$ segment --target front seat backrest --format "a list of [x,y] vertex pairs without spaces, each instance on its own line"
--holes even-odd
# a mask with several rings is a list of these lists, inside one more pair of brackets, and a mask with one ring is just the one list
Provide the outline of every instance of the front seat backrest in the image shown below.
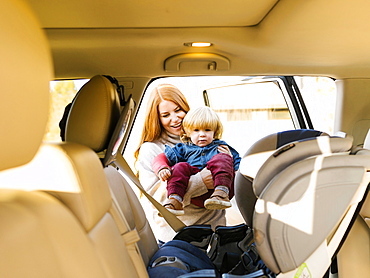
[[[92,149],[96,152],[100,152],[107,149],[117,151],[110,141],[113,135],[117,125],[122,124],[127,115],[131,121],[133,114],[133,101],[130,96],[125,100],[125,107],[121,111],[119,97],[116,91],[112,92],[113,87],[109,80],[103,76],[95,76],[81,88],[72,104],[69,114],[66,126],[66,141],[80,143]],[[120,173],[113,166],[106,166],[104,170],[114,197],[117,202],[118,208],[123,214],[131,230],[136,230],[141,238],[138,244],[143,260],[147,264],[152,256],[157,250],[158,246],[152,230],[141,205],[136,195],[130,185]],[[110,159],[102,160],[108,164]],[[109,156],[105,154],[105,159]],[[119,137],[119,134],[115,134]]]

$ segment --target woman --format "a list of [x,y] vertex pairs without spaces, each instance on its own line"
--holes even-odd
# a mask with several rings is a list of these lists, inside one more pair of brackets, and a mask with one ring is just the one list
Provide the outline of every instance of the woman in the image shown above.
[[[138,148],[135,153],[136,162],[136,166],[141,183],[148,193],[161,203],[166,199],[166,184],[159,181],[152,169],[152,161],[156,156],[164,151],[166,145],[172,147],[176,144],[181,142],[180,137],[182,121],[184,117],[190,108],[184,96],[175,86],[168,84],[163,84],[157,86],[151,93],[148,103],[143,130]],[[211,172],[205,168],[200,172],[190,178],[188,188],[183,200],[184,208],[184,215],[178,217],[187,225],[204,224],[209,224],[214,228],[219,225],[226,225],[225,210],[208,210],[202,207],[196,206],[190,203],[190,199],[207,193],[209,189],[213,189],[213,182]],[[165,242],[170,240],[174,237],[175,233],[163,218],[158,216],[156,209],[146,200],[144,206],[148,219],[157,238],[161,241]]]

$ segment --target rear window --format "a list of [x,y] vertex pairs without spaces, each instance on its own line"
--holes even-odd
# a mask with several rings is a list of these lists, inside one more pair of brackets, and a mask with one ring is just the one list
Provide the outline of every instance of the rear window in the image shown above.
[[89,79],[82,79],[80,80],[72,80],[54,81],[50,82],[50,96],[51,102],[49,116],[46,133],[44,137],[44,141],[51,142],[61,142],[59,122],[62,118],[64,111],[65,107],[71,102],[78,91]]

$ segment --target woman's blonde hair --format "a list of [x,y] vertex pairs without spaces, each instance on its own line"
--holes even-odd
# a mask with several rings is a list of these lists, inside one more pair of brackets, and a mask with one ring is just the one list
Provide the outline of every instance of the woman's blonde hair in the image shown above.
[[186,114],[190,108],[188,103],[186,99],[179,89],[173,85],[169,84],[161,84],[154,88],[150,95],[147,105],[146,116],[145,114],[144,124],[141,136],[138,147],[134,154],[135,159],[137,160],[141,145],[145,142],[152,142],[159,139],[164,129],[161,124],[158,109],[159,104],[163,101],[170,101],[178,105]]
[[189,111],[184,118],[182,124],[183,133],[181,136],[181,140],[185,142],[189,142],[190,138],[189,136],[191,131],[195,129],[206,129],[208,128],[214,131],[214,139],[221,139],[223,131],[223,126],[221,121],[219,117],[216,112],[209,107],[203,106]]

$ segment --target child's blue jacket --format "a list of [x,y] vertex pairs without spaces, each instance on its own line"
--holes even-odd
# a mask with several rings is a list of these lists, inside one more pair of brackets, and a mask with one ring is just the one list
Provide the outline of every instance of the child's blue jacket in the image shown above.
[[172,166],[179,162],[187,162],[191,165],[197,167],[201,169],[205,168],[208,161],[215,155],[220,152],[216,148],[220,145],[224,145],[228,146],[233,156],[234,164],[234,171],[238,170],[240,163],[241,158],[236,150],[230,146],[224,141],[216,139],[208,145],[204,147],[200,147],[192,143],[177,143],[174,147],[170,147],[166,145],[164,152],[171,166]]

